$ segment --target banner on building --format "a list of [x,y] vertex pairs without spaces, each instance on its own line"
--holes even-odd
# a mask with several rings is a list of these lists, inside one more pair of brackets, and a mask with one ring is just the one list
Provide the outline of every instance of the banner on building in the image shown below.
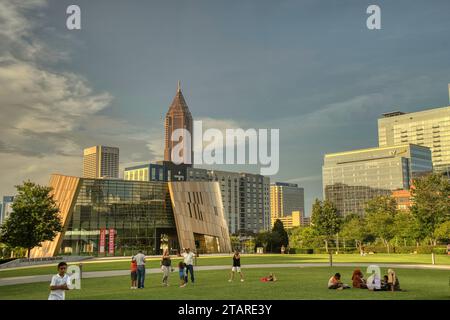
[[115,244],[115,230],[113,229],[109,229],[109,254],[113,255],[114,254]]
[[106,230],[107,229],[103,228],[101,229],[100,230],[99,248],[99,253],[105,253],[105,246]]

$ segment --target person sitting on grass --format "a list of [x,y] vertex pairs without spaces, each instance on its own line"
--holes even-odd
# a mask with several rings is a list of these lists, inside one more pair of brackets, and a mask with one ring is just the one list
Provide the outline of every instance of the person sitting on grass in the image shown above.
[[328,289],[334,289],[341,290],[345,289],[350,288],[349,286],[343,283],[342,282],[340,273],[337,273],[329,279],[328,284]]
[[185,279],[186,275],[185,270],[186,267],[183,261],[180,261],[178,266],[179,268],[180,288],[181,287],[186,287],[186,281],[185,283],[186,277]]
[[50,285],[50,289],[51,291],[49,295],[48,300],[65,300],[65,291],[69,289],[71,282],[70,276],[66,274],[67,268],[67,262],[60,262],[57,267],[58,273],[52,277]]
[[384,275],[383,280],[381,282],[381,291],[387,291],[389,290],[388,277],[387,275]]
[[366,282],[367,288],[368,290],[373,291],[381,291],[381,281],[379,276],[377,273],[373,272],[372,275],[369,276]]
[[393,269],[389,269],[388,272],[388,283],[389,291],[401,291],[400,286],[400,284],[397,276],[394,270]]
[[366,289],[367,289],[367,286],[365,281],[363,277],[364,277],[360,269],[355,269],[352,276],[352,282],[353,288]]
[[271,273],[266,277],[261,278],[261,281],[264,282],[273,282],[277,281],[277,279],[273,273]]

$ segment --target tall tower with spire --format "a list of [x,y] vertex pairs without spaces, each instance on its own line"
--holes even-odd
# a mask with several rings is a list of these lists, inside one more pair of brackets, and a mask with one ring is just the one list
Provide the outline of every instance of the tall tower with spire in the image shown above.
[[[180,81],[178,81],[177,90],[176,94],[170,106],[165,118],[165,137],[164,160],[167,161],[172,161],[172,150],[178,143],[182,143],[184,139],[190,138],[191,144],[190,159],[182,149],[180,156],[184,159],[183,163],[188,164],[192,164],[193,160],[193,119],[187,104],[181,91]],[[182,136],[179,141],[171,141],[172,133],[177,129],[186,129],[190,133],[190,137]]]

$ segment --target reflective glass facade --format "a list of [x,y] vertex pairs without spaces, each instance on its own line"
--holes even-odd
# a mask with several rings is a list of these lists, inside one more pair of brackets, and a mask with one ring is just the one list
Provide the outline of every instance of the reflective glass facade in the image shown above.
[[435,171],[450,173],[450,106],[439,108],[410,113],[404,113],[398,112],[385,114],[384,117],[378,120],[378,134],[380,147],[397,145],[408,143],[429,147],[432,153],[433,166]]
[[75,194],[74,203],[68,217],[67,230],[64,234],[59,254],[88,255],[117,255],[121,256],[134,254],[140,249],[148,254],[159,253],[162,248],[168,247],[172,249],[178,249],[175,224],[167,184],[163,182],[149,182],[114,180],[88,179],[81,179]]
[[336,205],[339,212],[344,215],[351,213],[363,214],[366,202],[379,195],[390,195],[392,190],[403,189],[410,189],[411,180],[416,176],[432,171],[431,153],[428,148],[414,145],[404,145],[391,147],[364,149],[325,155],[323,170],[323,184],[324,198],[331,201]]

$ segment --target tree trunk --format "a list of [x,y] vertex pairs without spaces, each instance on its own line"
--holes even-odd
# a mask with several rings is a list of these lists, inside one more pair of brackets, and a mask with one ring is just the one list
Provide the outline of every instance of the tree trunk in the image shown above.
[[389,254],[390,253],[390,249],[389,242],[387,240],[383,240],[387,249],[387,253]]
[[358,241],[357,244],[359,248],[360,254],[362,257],[364,253],[363,254],[362,245],[362,241]]
[[338,254],[339,252],[339,233],[337,233],[336,236],[336,246],[337,248],[336,249]]
[[27,258],[30,259],[31,249],[33,248],[28,248],[27,251]]
[[330,252],[328,250],[328,240],[325,240],[325,245],[326,253]]

